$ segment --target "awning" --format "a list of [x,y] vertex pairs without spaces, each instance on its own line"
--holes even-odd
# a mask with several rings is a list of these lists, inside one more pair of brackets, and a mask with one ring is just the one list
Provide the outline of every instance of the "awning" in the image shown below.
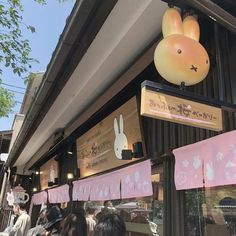
[[48,191],[48,196],[50,204],[51,203],[59,203],[70,202],[69,191],[69,185],[65,184],[67,185],[65,185],[51,189],[46,190]]
[[175,157],[176,161],[175,166],[175,181],[176,189],[179,190],[197,188],[204,187],[202,186],[209,187],[236,184],[236,131],[231,131],[197,143],[173,150]]
[[114,199],[140,197],[149,196],[153,194],[151,176],[151,165],[150,160],[146,160],[137,164],[106,174],[81,180],[75,181],[73,183],[73,196],[72,194],[73,201],[79,200],[80,201],[86,201],[90,200],[92,201],[101,200],[110,200]]

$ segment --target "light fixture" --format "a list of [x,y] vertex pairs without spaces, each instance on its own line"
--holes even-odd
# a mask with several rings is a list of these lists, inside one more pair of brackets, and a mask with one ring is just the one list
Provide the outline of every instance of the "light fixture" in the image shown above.
[[133,144],[133,150],[125,149],[122,150],[122,160],[131,160],[133,158],[139,158],[143,157],[143,155],[142,142],[137,142]]
[[67,179],[70,180],[74,178],[74,174],[72,173],[67,173]]
[[39,175],[39,171],[36,171],[35,174],[38,175]]
[[36,192],[37,190],[37,188],[35,186],[33,189],[33,192]]
[[68,147],[67,152],[67,154],[72,155],[73,153],[73,144],[72,144]]

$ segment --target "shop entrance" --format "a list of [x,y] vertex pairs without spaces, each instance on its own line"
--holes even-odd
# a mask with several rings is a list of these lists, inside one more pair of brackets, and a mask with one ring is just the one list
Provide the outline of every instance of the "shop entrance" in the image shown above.
[[236,236],[236,190],[235,185],[229,185],[227,186],[223,186],[211,188],[207,188],[188,190],[185,191],[186,203],[186,221],[185,230],[187,236],[211,236],[215,235],[228,236]]
[[[164,185],[163,166],[159,164],[159,166],[152,168],[152,176],[153,192],[153,196],[139,198],[121,199],[102,202],[100,201],[93,202],[97,208],[96,217],[98,220],[100,216],[109,212],[114,212],[120,215],[124,221],[126,225],[127,232],[127,236],[164,236],[163,231],[163,218],[164,208],[163,203]],[[87,205],[89,203],[85,203],[85,210]]]

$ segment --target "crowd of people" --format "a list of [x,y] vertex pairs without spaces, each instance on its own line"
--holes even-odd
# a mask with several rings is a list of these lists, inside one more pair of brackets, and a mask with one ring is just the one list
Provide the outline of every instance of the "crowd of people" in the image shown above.
[[0,236],[125,236],[126,232],[126,228],[124,222],[120,216],[114,212],[107,209],[109,208],[105,205],[109,202],[105,202],[104,206],[98,214],[97,214],[95,205],[92,203],[88,203],[85,209],[81,208],[74,209],[70,213],[66,214],[62,214],[62,210],[56,205],[49,208],[44,208],[40,213],[36,225],[33,227],[31,227],[31,218],[27,213],[24,204],[16,203],[14,204],[13,209],[14,215],[18,216],[12,221],[12,223],[4,232],[0,232]]

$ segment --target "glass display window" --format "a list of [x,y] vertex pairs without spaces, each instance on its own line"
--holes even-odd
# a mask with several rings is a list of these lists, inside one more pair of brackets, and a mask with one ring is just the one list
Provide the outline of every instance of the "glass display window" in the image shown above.
[[[163,236],[163,173],[163,167],[152,169],[152,171],[153,196],[139,198],[121,199],[105,201],[100,201],[92,202],[96,209],[95,212],[95,218],[97,222],[103,214],[111,213],[113,212],[119,214],[125,222],[128,236]],[[90,203],[85,201],[85,210]]]
[[223,186],[211,188],[207,188],[190,190],[185,191],[186,203],[186,212],[185,210],[186,218],[185,231],[187,236],[217,236],[215,235],[224,236],[236,236],[236,190],[235,185],[230,185],[226,186]]

